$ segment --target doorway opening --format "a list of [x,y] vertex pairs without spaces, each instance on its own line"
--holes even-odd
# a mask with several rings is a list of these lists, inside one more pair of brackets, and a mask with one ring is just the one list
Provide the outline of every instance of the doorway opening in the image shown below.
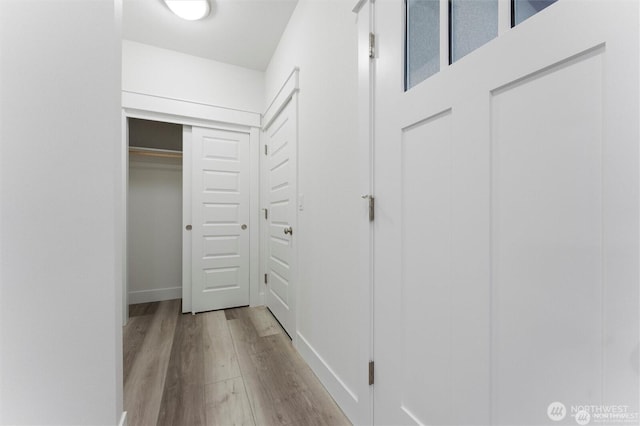
[[[259,189],[260,153],[259,149],[261,117],[257,113],[230,111],[224,108],[167,99],[158,99],[153,96],[123,92],[123,217],[125,221],[123,240],[124,265],[123,324],[129,320],[128,306],[132,304],[182,298],[182,313],[193,313],[239,306],[256,306],[264,304],[264,291],[259,280],[260,268],[260,198]],[[214,301],[225,297],[242,280],[244,298],[222,306],[193,303],[202,296]],[[244,247],[241,254],[234,247],[233,233],[243,235]],[[244,269],[231,264],[237,255],[244,256]],[[154,186],[149,183],[149,173],[163,176]],[[246,214],[232,218],[230,213],[239,212],[240,203]],[[243,199],[242,203],[230,199],[234,193]],[[141,233],[146,233],[142,241],[136,236]],[[212,234],[210,227],[220,232]]]

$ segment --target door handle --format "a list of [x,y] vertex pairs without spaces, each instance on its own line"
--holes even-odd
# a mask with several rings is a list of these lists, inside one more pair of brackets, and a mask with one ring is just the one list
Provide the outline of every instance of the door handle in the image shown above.
[[293,230],[291,226],[284,228],[284,232],[285,236],[286,234],[291,235],[293,234]]
[[187,231],[193,230],[192,229],[192,225],[188,224],[190,225],[186,225],[185,228]]

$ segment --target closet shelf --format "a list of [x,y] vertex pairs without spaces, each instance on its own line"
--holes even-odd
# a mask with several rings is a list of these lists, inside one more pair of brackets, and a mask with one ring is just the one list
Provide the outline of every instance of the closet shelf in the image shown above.
[[133,155],[147,156],[151,157],[172,158],[182,158],[182,152],[180,151],[159,149],[149,148],[133,147],[129,147],[129,153]]

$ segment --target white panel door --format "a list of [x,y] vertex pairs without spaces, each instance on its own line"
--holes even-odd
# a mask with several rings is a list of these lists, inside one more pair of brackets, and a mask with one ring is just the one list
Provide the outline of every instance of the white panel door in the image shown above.
[[[637,1],[559,1],[511,30],[502,21],[500,36],[448,67],[446,52],[440,54],[442,71],[405,92],[404,87],[404,5],[402,0],[380,0],[375,2],[377,35],[374,174],[376,193],[374,295],[375,424],[484,425],[576,424],[574,406],[626,405],[629,413],[638,412],[638,239],[638,156],[638,12]],[[566,417],[558,423],[546,413],[550,403],[563,402]],[[448,1],[441,1],[440,14],[446,38]],[[501,17],[510,4],[501,0]]]
[[268,280],[266,302],[268,307],[292,338],[295,332],[295,307],[294,284],[295,252],[294,248],[296,209],[296,132],[295,101],[290,100],[265,131],[267,150],[266,170],[267,176],[268,236],[268,253],[267,266]]
[[249,134],[230,131],[193,127],[193,142],[191,150],[193,160],[192,167],[192,300],[193,312],[198,312],[240,306],[249,305],[249,237],[250,165]]

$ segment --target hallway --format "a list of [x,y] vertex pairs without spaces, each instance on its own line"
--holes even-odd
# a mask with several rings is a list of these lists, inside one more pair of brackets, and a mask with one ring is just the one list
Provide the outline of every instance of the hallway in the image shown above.
[[131,305],[129,322],[124,329],[124,396],[129,425],[341,425],[350,423],[293,347],[288,337],[265,307],[239,308],[193,315],[180,313],[180,299],[170,301]]

